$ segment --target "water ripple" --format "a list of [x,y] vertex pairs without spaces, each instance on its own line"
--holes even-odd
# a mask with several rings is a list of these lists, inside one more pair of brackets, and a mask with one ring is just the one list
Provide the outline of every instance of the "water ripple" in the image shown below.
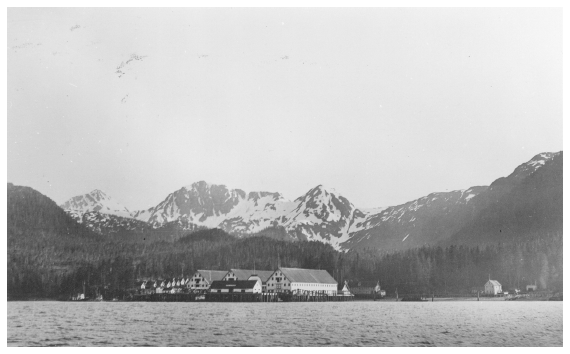
[[562,302],[452,302],[404,303],[382,302],[316,303],[126,303],[8,302],[8,346],[334,346],[562,346]]

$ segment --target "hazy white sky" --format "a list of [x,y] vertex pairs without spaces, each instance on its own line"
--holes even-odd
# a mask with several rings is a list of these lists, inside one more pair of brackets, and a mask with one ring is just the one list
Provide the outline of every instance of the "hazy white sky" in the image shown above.
[[292,200],[320,183],[335,189],[359,207],[393,206],[435,192],[489,184],[540,152],[562,150],[562,9],[442,9],[385,8],[361,9],[40,9],[8,9],[7,162],[8,182],[34,187],[59,203],[98,187],[132,210],[154,206],[170,192],[200,180],[250,191],[279,191]]

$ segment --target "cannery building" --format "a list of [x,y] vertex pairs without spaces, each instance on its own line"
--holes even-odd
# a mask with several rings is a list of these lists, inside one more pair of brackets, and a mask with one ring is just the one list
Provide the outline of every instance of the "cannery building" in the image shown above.
[[262,287],[262,292],[267,292],[267,281],[275,271],[257,270],[234,269],[230,269],[223,279],[225,281],[248,280],[260,280]]
[[228,272],[227,271],[207,270],[199,270],[194,273],[190,281],[186,283],[187,288],[194,290],[206,290],[210,288],[211,284],[215,281],[221,281],[225,276]]
[[235,281],[213,281],[209,289],[210,293],[250,293],[248,294],[257,293],[262,293],[262,288],[260,280],[239,280]]
[[275,292],[279,293],[283,292],[300,293],[320,293],[330,295],[337,295],[338,282],[325,270],[293,268],[286,268],[280,267],[271,275],[267,281],[267,291],[271,293]]

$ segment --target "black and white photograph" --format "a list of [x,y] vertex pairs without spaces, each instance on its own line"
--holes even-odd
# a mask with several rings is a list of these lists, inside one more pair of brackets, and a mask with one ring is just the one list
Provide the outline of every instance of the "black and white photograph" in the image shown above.
[[336,7],[261,7],[226,4],[214,7],[7,7],[6,108],[6,346],[10,347],[267,347],[478,347],[563,347],[563,7],[529,7],[363,7],[346,3]]

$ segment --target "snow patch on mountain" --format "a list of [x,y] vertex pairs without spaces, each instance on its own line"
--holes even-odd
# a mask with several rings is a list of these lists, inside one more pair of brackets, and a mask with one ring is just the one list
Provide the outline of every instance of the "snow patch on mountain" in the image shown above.
[[102,213],[130,217],[152,229],[161,229],[173,227],[177,230],[194,230],[198,228],[219,228],[238,236],[259,233],[268,228],[283,228],[292,239],[321,241],[330,244],[337,249],[348,250],[358,244],[365,247],[382,245],[393,240],[392,247],[405,241],[406,247],[422,245],[426,242],[435,242],[444,238],[453,229],[461,226],[462,218],[469,218],[486,199],[480,196],[493,188],[493,184],[508,183],[522,179],[544,166],[560,153],[542,153],[516,168],[510,176],[495,181],[490,187],[480,186],[455,191],[434,193],[397,206],[358,209],[334,189],[319,185],[292,201],[284,198],[280,193],[268,192],[246,192],[239,189],[230,189],[223,185],[209,184],[203,181],[191,184],[171,193],[155,207],[131,213],[102,192],[96,190],[86,195],[73,198],[61,206],[80,222],[88,222],[88,227],[96,229],[101,222],[106,230],[123,227],[129,230],[141,225],[130,225],[126,222],[91,214],[84,217],[86,213]]
[[123,217],[132,217],[132,213],[125,207],[103,192],[97,189],[96,189],[89,193],[74,197],[59,206],[70,213],[78,214],[82,214],[93,211],[105,214],[111,214]]

